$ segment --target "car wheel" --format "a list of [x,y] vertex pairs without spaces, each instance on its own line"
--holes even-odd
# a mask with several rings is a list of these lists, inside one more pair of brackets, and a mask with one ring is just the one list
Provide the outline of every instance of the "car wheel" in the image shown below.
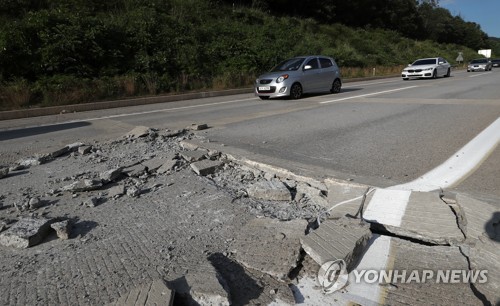
[[452,69],[448,68],[447,73],[445,76],[446,77],[450,77],[451,75],[451,70]]
[[267,100],[271,97],[267,96],[260,96],[258,97],[262,100]]
[[290,92],[290,97],[293,99],[299,99],[301,98],[303,93],[302,88],[302,86],[298,83],[296,83],[292,85]]
[[333,83],[332,82],[332,87],[330,91],[330,92],[335,94],[340,92],[341,90],[341,81],[339,79],[335,79]]
[[433,79],[436,79],[437,77],[437,72],[438,71],[434,70],[432,76]]

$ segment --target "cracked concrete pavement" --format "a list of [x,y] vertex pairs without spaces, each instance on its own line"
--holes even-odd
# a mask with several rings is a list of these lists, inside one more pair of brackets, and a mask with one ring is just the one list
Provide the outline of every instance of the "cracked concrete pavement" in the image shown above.
[[[458,295],[467,304],[499,303],[500,211],[482,202],[463,195],[432,193],[408,193],[409,200],[400,225],[367,219],[358,235],[346,239],[361,223],[354,218],[363,202],[365,214],[374,208],[380,193],[387,192],[379,189],[362,199],[369,186],[333,179],[319,180],[223,152],[225,148],[212,143],[195,132],[208,127],[201,124],[179,131],[162,130],[146,127],[137,127],[119,139],[109,142],[77,143],[23,158],[14,163],[0,167],[0,276],[0,305],[86,305],[119,304],[151,292],[178,305],[211,305],[326,304],[371,303],[349,294],[349,285],[336,295],[323,295],[316,279],[319,266],[328,260],[347,259],[351,271],[377,237],[392,236],[392,267],[396,269],[489,269],[489,281],[485,284],[407,284],[389,287],[383,300],[388,304],[448,304]],[[26,232],[24,222],[41,225]],[[334,205],[354,198],[358,199],[331,210]],[[12,241],[25,241],[17,249]],[[327,244],[337,251],[322,249]]]

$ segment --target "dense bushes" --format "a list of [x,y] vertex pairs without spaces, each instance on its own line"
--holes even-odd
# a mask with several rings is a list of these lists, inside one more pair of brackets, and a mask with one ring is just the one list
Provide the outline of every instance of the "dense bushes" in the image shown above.
[[466,59],[476,56],[473,50],[455,45],[441,45],[431,41],[419,41],[403,38],[398,32],[378,29],[351,28],[338,24],[324,24],[312,19],[273,16],[251,7],[234,7],[210,0],[156,0],[152,1],[126,0],[101,1],[93,0],[0,0],[0,12],[0,109],[7,109],[37,105],[53,105],[84,102],[133,96],[194,90],[231,88],[250,85],[257,74],[267,70],[284,58],[304,54],[324,54],[336,58],[342,67],[356,67],[360,69],[345,69],[344,74],[355,76],[372,71],[372,67],[390,67],[404,65],[419,57],[441,55],[452,61],[461,50]]

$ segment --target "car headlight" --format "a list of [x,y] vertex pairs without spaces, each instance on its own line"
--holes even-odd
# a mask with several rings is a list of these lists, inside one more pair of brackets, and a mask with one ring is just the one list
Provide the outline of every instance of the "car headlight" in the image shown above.
[[284,74],[277,78],[276,82],[279,83],[283,82],[284,80],[288,79],[289,75],[288,74]]
[[430,71],[434,69],[432,68],[425,68],[427,69],[423,69],[423,71]]

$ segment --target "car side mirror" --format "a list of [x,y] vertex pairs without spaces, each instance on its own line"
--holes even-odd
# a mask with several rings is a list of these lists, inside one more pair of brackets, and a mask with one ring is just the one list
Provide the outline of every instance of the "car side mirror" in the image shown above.
[[408,67],[411,67],[412,65],[413,64],[408,64]]
[[313,69],[312,68],[312,66],[310,65],[305,65],[304,67],[304,71],[307,70]]
[[439,66],[440,65],[444,64],[444,62],[439,62]]

